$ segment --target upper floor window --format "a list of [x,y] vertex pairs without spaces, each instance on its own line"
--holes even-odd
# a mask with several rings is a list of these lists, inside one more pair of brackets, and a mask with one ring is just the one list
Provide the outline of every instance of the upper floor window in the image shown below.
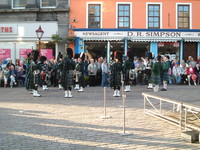
[[89,4],[88,7],[88,28],[100,28],[101,24],[101,5],[99,4]]
[[17,9],[24,9],[26,5],[27,1],[28,0],[12,0],[12,8]]
[[188,5],[178,5],[178,29],[189,29],[190,27],[190,14],[189,9],[190,11],[190,6]]
[[118,28],[130,28],[130,5],[128,4],[119,4],[118,7]]
[[160,28],[160,5],[158,4],[149,4],[148,7],[148,28]]
[[56,6],[56,0],[40,0],[41,8],[55,8]]

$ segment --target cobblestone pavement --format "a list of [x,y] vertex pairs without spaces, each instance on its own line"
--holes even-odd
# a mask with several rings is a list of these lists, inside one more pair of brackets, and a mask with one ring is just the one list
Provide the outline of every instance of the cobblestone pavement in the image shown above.
[[[104,115],[103,100],[103,87],[90,87],[85,89],[85,92],[79,94],[77,91],[73,91],[74,98],[68,99],[64,98],[64,91],[52,88],[48,91],[41,91],[42,97],[40,98],[34,98],[23,88],[0,88],[0,150],[82,150],[115,150],[130,149],[145,150],[150,149],[155,150],[176,150],[174,149],[193,150],[200,149],[200,145],[186,142],[181,139],[181,132],[179,128],[157,119],[146,115],[144,115],[143,104],[143,99],[141,92],[147,91],[144,86],[132,86],[132,92],[127,93],[126,102],[126,132],[132,133],[132,135],[126,136],[122,136],[123,130],[123,108],[119,107],[122,103],[121,97],[117,98],[112,98],[113,92],[110,88],[107,88],[107,114],[113,117],[109,119],[102,119],[99,117]],[[174,86],[169,87],[172,89],[178,88]],[[181,86],[185,88],[190,89],[185,86]]]

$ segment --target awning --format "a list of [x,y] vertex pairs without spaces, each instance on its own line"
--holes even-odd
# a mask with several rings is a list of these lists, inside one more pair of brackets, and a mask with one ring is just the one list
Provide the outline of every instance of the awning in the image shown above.
[[176,42],[182,40],[182,38],[163,38],[155,37],[157,38],[147,37],[149,38],[146,37],[142,38],[134,37],[130,37],[126,39],[133,41],[134,42]]
[[102,37],[79,37],[84,41],[120,41],[124,39],[124,37],[104,37],[100,36]]
[[184,38],[184,41],[187,42],[200,42],[200,37],[198,38],[194,38],[190,37],[192,38]]

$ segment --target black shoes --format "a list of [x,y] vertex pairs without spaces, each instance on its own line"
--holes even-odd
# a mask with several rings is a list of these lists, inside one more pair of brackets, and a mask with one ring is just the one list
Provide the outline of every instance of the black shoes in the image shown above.
[[161,91],[167,91],[167,89],[163,88],[162,87]]

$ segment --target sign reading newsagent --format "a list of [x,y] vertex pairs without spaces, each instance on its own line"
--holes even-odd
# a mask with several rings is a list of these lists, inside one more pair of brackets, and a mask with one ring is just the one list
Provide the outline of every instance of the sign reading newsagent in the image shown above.
[[200,39],[200,32],[172,32],[154,31],[75,31],[75,36],[80,37],[106,37],[104,36],[109,37],[158,37],[167,38],[171,37],[175,38],[185,37],[199,37]]

